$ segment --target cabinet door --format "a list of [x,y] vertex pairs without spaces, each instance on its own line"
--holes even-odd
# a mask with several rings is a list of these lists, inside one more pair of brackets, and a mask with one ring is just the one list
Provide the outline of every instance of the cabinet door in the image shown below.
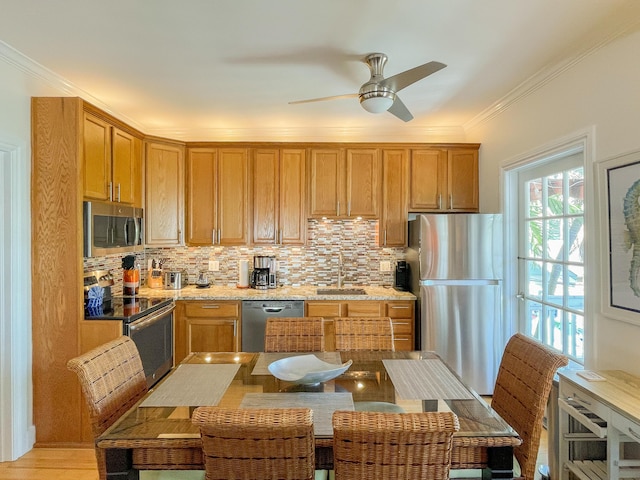
[[344,168],[343,151],[339,149],[312,149],[309,164],[309,216],[314,217],[332,217],[344,215],[346,211],[344,192],[344,176],[341,172]]
[[378,199],[380,195],[380,165],[378,149],[348,149],[346,159],[346,185],[347,207],[346,212],[340,214],[350,217],[360,217],[375,218],[379,217]]
[[211,245],[217,242],[216,212],[217,206],[216,186],[217,154],[217,149],[196,148],[188,150],[186,182],[187,218],[187,244],[196,246]]
[[407,245],[407,231],[408,209],[407,205],[408,193],[408,150],[382,150],[382,206],[380,224],[379,242],[381,246],[389,247],[393,246],[402,247]]
[[218,149],[218,201],[217,224],[219,241],[219,245],[247,245],[249,237],[248,233],[249,203],[249,165],[248,150],[240,148]]
[[283,149],[281,152],[279,186],[279,243],[289,245],[304,245],[306,238],[306,204],[305,200],[306,154],[305,149]]
[[411,151],[410,170],[409,174],[410,182],[410,198],[409,211],[438,211],[443,208],[447,198],[447,192],[442,190],[446,187],[447,163],[447,154],[446,150],[434,149],[416,149]]
[[238,319],[218,319],[196,318],[187,317],[186,322],[188,349],[188,353],[199,352],[235,352],[239,351],[238,333]]
[[129,134],[114,127],[112,130],[112,165],[113,201],[129,204],[134,204],[136,189],[135,183],[136,179],[135,174],[135,152],[134,137]]
[[110,140],[111,136],[110,125],[106,122],[90,114],[85,113],[83,123],[83,163],[84,167],[83,182],[83,186],[84,198],[89,199],[108,201],[111,199],[111,144]]
[[447,186],[449,195],[447,208],[451,211],[478,211],[479,207],[478,195],[478,150],[474,149],[454,149],[448,151],[448,172],[447,176],[448,182]]
[[148,143],[147,147],[146,164],[146,207],[145,211],[146,233],[145,244],[149,246],[177,246],[183,244],[182,232],[183,228],[183,181],[184,153],[182,149],[176,146],[158,143]]
[[254,152],[252,169],[253,175],[253,228],[252,243],[257,244],[275,244],[279,242],[278,230],[279,198],[280,152],[276,149],[259,149]]

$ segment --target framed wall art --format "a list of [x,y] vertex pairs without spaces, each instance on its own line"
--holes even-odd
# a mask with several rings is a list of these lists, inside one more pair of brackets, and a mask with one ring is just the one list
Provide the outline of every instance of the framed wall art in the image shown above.
[[602,300],[603,314],[621,320],[640,325],[640,152],[635,152],[610,159],[601,163],[598,178],[599,202],[601,213],[600,217],[603,277],[603,296]]

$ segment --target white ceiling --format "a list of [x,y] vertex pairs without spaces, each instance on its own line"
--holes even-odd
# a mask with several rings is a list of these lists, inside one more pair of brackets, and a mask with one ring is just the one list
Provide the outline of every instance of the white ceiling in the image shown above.
[[[634,0],[237,0],[0,0],[0,45],[31,68],[46,67],[45,77],[53,78],[71,94],[79,94],[148,134],[184,140],[303,140],[456,141],[464,138],[464,130],[487,118],[573,62],[621,34],[637,28],[640,17],[640,1]],[[362,58],[373,51],[388,54],[385,76],[390,76],[435,59],[449,66],[401,91],[399,96],[416,118],[406,124],[388,113],[370,115],[359,106],[357,98],[289,105],[289,101],[357,92],[361,84],[369,79],[369,70]]]

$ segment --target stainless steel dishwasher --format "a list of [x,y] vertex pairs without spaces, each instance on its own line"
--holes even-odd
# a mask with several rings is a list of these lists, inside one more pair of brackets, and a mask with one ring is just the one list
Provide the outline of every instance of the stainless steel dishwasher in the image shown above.
[[304,317],[304,300],[246,300],[242,302],[242,318],[241,322],[242,332],[242,351],[249,352],[260,352],[264,350],[264,341],[266,321],[270,317]]

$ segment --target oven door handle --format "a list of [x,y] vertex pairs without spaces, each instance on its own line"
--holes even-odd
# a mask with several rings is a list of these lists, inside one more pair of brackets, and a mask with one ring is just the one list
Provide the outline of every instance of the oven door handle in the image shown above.
[[168,314],[175,310],[175,304],[171,304],[153,313],[152,315],[146,316],[128,325],[128,328],[131,332],[145,328],[155,323]]

